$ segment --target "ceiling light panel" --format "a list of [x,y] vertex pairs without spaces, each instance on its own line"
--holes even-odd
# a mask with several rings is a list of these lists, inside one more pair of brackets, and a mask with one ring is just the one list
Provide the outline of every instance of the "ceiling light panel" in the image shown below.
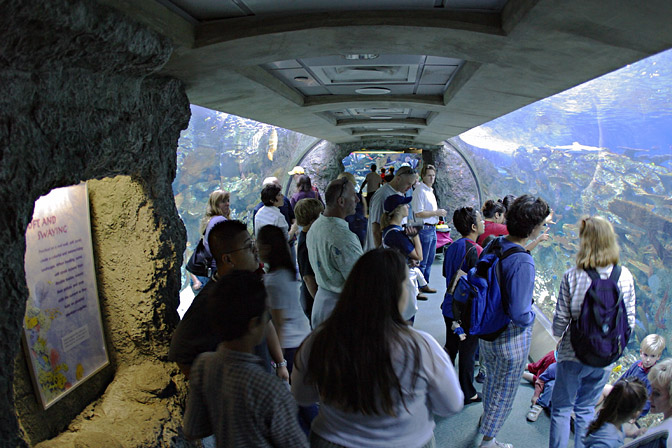
[[391,116],[394,118],[401,118],[407,115],[411,112],[411,108],[355,108],[346,110],[353,116],[360,116],[364,117],[369,118],[374,115],[380,115]]
[[356,91],[363,87],[366,88],[376,88],[374,89],[384,88],[390,90],[389,95],[409,95],[413,94],[414,84],[406,85],[378,84],[369,85],[365,85],[325,86],[330,93],[334,95],[357,95]]
[[415,83],[417,76],[419,65],[379,65],[345,66],[341,65],[339,66],[310,66],[310,69],[321,82],[326,86],[335,85],[342,85],[388,83]]

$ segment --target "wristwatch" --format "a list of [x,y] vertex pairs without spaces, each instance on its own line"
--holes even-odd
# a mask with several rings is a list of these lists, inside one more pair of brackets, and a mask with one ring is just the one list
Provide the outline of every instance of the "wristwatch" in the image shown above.
[[287,365],[287,360],[283,359],[282,362],[278,363],[271,361],[271,364],[274,369],[276,369],[280,367],[286,367]]

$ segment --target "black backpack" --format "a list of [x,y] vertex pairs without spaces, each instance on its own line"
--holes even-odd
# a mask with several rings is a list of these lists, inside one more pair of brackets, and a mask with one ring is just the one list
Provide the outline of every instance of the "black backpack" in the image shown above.
[[211,257],[205,247],[203,242],[203,238],[201,238],[196,248],[193,252],[186,265],[186,270],[197,276],[206,277],[210,277],[211,273]]
[[621,270],[620,266],[614,265],[610,277],[602,280],[596,270],[586,270],[592,281],[585,295],[580,314],[577,318],[572,318],[570,325],[571,331],[570,341],[577,357],[582,363],[595,367],[605,367],[618,359],[622,354],[629,340],[631,332],[622,293],[617,285]]

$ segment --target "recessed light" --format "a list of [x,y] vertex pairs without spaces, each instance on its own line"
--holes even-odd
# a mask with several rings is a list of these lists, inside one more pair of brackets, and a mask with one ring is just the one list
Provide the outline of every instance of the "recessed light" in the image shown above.
[[369,118],[376,120],[385,120],[392,119],[392,117],[390,116],[372,116]]
[[390,89],[378,87],[367,87],[363,88],[360,88],[355,90],[356,93],[366,95],[379,95],[388,94],[392,91]]
[[348,60],[369,60],[378,58],[380,56],[377,54],[347,54],[343,55],[343,57]]
[[395,129],[391,128],[379,128],[376,130],[381,131],[392,131]]

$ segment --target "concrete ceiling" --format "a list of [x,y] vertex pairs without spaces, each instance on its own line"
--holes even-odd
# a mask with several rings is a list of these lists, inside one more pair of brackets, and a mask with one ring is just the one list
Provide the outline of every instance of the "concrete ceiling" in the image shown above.
[[337,143],[365,142],[370,139],[402,139],[418,144],[436,144],[521,107],[567,89],[641,59],[672,47],[672,2],[665,0],[634,2],[622,0],[372,0],[148,0],[100,0],[145,23],[175,41],[176,49],[162,73],[184,80],[191,103],[286,128]]

